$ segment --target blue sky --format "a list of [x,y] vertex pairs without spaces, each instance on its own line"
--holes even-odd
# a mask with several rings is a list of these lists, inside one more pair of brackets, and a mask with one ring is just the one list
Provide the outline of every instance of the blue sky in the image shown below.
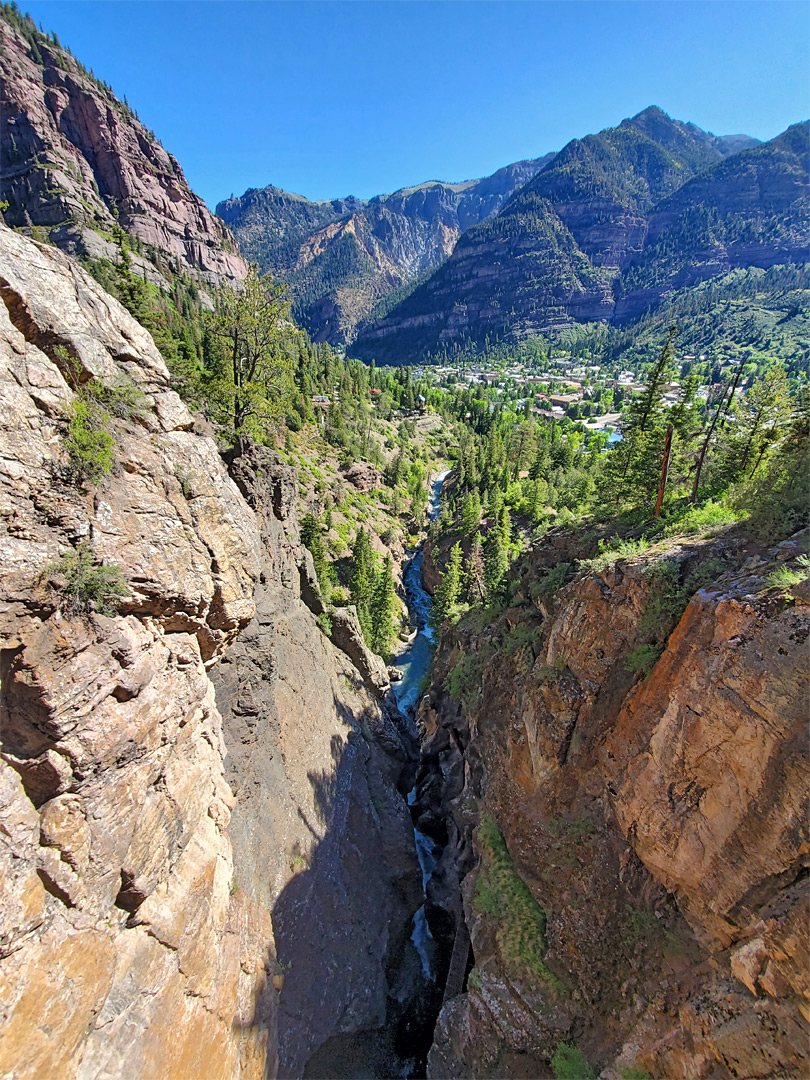
[[534,2],[446,0],[263,2],[174,2],[18,0],[20,4],[128,101],[180,162],[192,187],[211,205],[233,193],[271,184],[317,199],[353,194],[363,198],[429,179],[460,180],[485,175],[510,162],[556,150],[571,139],[613,124],[651,104],[719,134],[744,132],[766,140],[808,115],[809,9],[804,0],[672,0]]

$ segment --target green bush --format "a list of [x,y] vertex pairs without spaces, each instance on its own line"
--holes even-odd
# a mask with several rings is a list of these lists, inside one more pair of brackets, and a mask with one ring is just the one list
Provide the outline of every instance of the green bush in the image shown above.
[[491,817],[483,816],[476,840],[482,857],[475,888],[474,905],[476,910],[499,921],[498,938],[502,957],[506,965],[513,973],[528,974],[542,980],[556,993],[562,989],[560,982],[547,968],[543,959],[546,952],[546,914],[514,867],[503,837],[496,823]]
[[76,549],[67,553],[58,561],[47,566],[42,575],[49,588],[59,595],[58,608],[70,614],[86,614],[94,611],[106,615],[114,615],[121,600],[128,595],[129,589],[118,565],[95,564],[91,546],[85,541]]
[[663,650],[663,646],[650,644],[643,644],[635,647],[628,655],[626,662],[627,669],[635,674],[640,673],[645,677],[649,675],[657,662]]
[[453,700],[458,702],[467,710],[472,709],[478,701],[480,694],[481,682],[484,666],[484,658],[479,654],[467,655],[463,657],[450,671],[444,681],[443,686]]
[[546,572],[544,576],[537,581],[532,583],[529,590],[530,595],[533,599],[554,597],[565,582],[566,577],[570,568],[570,564],[564,562],[557,564]]
[[561,1042],[558,1046],[551,1060],[552,1069],[556,1080],[593,1080],[594,1074],[583,1052],[572,1044]]
[[94,378],[79,388],[80,395],[87,400],[93,399],[108,413],[117,418],[127,420],[143,414],[147,401],[146,395],[136,384],[128,380],[115,384],[108,385],[98,378]]
[[67,480],[81,487],[86,483],[97,484],[112,471],[114,463],[114,443],[109,428],[109,415],[106,410],[91,400],[79,398],[72,403],[68,431],[64,445],[68,455]]

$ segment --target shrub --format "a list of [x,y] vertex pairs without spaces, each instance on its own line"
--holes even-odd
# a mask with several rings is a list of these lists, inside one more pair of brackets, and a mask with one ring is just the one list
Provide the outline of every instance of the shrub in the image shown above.
[[498,939],[502,956],[507,968],[532,975],[542,980],[557,993],[562,989],[560,982],[547,968],[543,959],[546,952],[546,914],[514,867],[502,834],[492,817],[483,816],[478,834],[478,844],[481,854],[481,864],[475,886],[474,903],[476,910],[499,921]]
[[593,1080],[594,1074],[585,1056],[580,1049],[570,1043],[560,1042],[551,1060],[552,1070],[556,1080]]
[[332,632],[332,624],[331,619],[327,613],[321,613],[316,618],[317,624],[323,633],[328,637],[330,637]]
[[450,671],[444,681],[443,686],[453,700],[458,702],[467,710],[473,709],[479,698],[485,659],[479,654],[467,654]]
[[643,644],[635,647],[628,655],[626,662],[627,669],[635,674],[641,673],[645,678],[649,675],[657,662],[663,650],[663,646],[651,644]]
[[798,584],[810,576],[810,558],[806,555],[802,555],[796,560],[799,568],[795,570],[791,569],[785,565],[781,565],[767,576],[767,581],[770,586],[778,588],[789,588]]
[[108,427],[109,415],[104,409],[92,401],[79,398],[72,403],[67,437],[64,444],[68,455],[67,479],[79,487],[86,483],[97,484],[112,471],[114,460],[114,442]]
[[147,401],[146,396],[136,384],[128,380],[116,384],[108,385],[101,380],[94,378],[79,388],[80,395],[87,400],[94,399],[103,409],[116,418],[127,420],[142,414]]
[[76,549],[67,553],[58,561],[47,566],[41,575],[51,589],[59,594],[58,608],[70,614],[86,614],[93,611],[106,615],[115,615],[120,601],[130,592],[118,565],[95,564],[92,549],[85,540]]
[[537,581],[532,583],[529,590],[532,599],[545,598],[553,598],[564,583],[571,564],[563,562],[557,564],[546,572],[544,576]]

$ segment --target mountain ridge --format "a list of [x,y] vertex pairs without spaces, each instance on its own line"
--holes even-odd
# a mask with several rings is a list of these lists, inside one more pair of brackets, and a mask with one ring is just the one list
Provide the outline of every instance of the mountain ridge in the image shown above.
[[449,255],[462,231],[497,212],[514,190],[549,163],[554,154],[514,162],[485,177],[458,182],[428,181],[362,200],[352,197],[315,201],[273,186],[248,189],[242,196],[219,202],[216,214],[232,228],[246,257],[291,284],[294,313],[316,339],[341,344],[353,341],[355,328],[386,296],[438,265]]
[[137,249],[133,255],[138,271],[165,290],[176,272],[192,277],[204,287],[241,279],[248,270],[228,229],[191,189],[179,163],[141,122],[126,101],[122,101],[55,40],[37,30],[30,16],[23,16],[12,5],[0,5],[0,197],[9,203],[4,218],[11,227],[40,230],[40,236],[73,255],[115,261],[118,253],[112,233],[117,222],[133,239]]
[[[693,280],[701,280],[740,265],[768,265],[801,256],[807,233],[801,222],[806,189],[800,149],[802,125],[785,144],[786,132],[767,143],[734,150],[737,140],[729,142],[673,119],[654,106],[612,128],[568,143],[545,169],[516,191],[495,217],[464,232],[449,260],[382,319],[361,329],[354,350],[361,358],[389,362],[416,359],[489,336],[515,341],[541,330],[577,322],[635,318],[661,302],[668,289],[677,288],[676,264],[683,270],[694,254],[704,268]],[[700,236],[685,232],[678,237],[670,219],[668,245],[678,250],[666,254],[673,282],[643,280],[634,268],[643,260],[652,221],[664,229],[666,218],[655,218],[656,209],[685,191],[692,216],[699,219],[702,198],[722,206],[724,185],[746,187],[734,169],[751,170],[771,178],[779,213],[797,216],[796,227],[780,227],[784,242],[772,248],[754,229],[747,249],[713,248],[712,259],[698,251]],[[734,211],[758,220],[753,194],[747,203],[741,194]],[[791,171],[802,174],[793,185],[787,178]]]

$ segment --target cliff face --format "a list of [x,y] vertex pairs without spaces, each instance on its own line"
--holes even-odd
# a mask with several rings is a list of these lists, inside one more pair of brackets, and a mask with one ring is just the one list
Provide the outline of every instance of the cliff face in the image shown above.
[[[11,226],[38,226],[48,230],[51,241],[71,253],[115,259],[116,248],[109,235],[116,211],[121,227],[157,255],[167,270],[191,274],[204,283],[217,285],[224,279],[241,279],[247,269],[228,230],[190,189],[178,162],[110,91],[87,72],[71,55],[31,29],[31,41],[5,17],[0,19],[0,195],[10,203],[4,219]],[[154,264],[145,259],[148,274],[159,280]]]
[[414,979],[419,961],[409,941],[412,916],[422,899],[409,811],[396,785],[409,756],[403,734],[378,701],[381,678],[388,678],[369,661],[349,613],[343,613],[344,633],[332,636],[359,660],[360,670],[324,636],[302,594],[316,611],[320,609],[310,555],[300,545],[295,514],[297,483],[295,472],[266,451],[255,451],[248,459],[238,458],[230,469],[259,518],[267,567],[256,590],[256,616],[213,674],[229,754],[227,775],[238,799],[228,831],[234,847],[235,878],[248,895],[272,913],[276,947],[284,979],[279,1002],[279,1075],[300,1077],[313,1053],[318,1050],[321,1075],[330,1075],[342,1041],[364,1040],[377,1044],[368,1053],[382,1067],[390,1067],[392,1049],[379,1029],[401,1008],[394,1000]]
[[[214,445],[169,386],[167,370],[149,335],[68,257],[0,226],[0,358],[4,415],[0,477],[2,583],[0,597],[0,782],[3,825],[0,844],[0,1075],[96,1078],[126,1073],[143,1077],[261,1077],[278,1072],[277,1032],[281,1015],[282,1067],[298,1075],[312,1051],[333,1036],[378,1027],[394,980],[386,966],[402,951],[408,917],[418,904],[418,870],[404,804],[394,787],[406,755],[398,733],[352,664],[323,636],[301,594],[317,609],[311,565],[299,543],[294,513],[294,478],[271,457],[231,463],[232,480]],[[133,385],[141,394],[129,418],[110,420],[116,463],[112,473],[89,493],[64,482],[64,438],[75,385],[93,375],[109,386]],[[65,602],[70,575],[48,567],[84,540],[96,562],[120,566],[129,590],[115,614],[71,613]],[[230,787],[225,776],[226,747],[212,673],[227,717]],[[369,874],[363,868],[382,852],[388,857]],[[318,897],[303,905],[315,882]]]
[[230,198],[217,205],[217,214],[234,229],[243,251],[263,268],[291,282],[295,316],[306,326],[315,340],[342,343],[353,341],[359,325],[383,298],[438,265],[450,254],[463,230],[494,215],[515,191],[548,163],[553,154],[542,158],[514,163],[483,179],[451,184],[434,181],[364,201],[352,198],[317,203],[272,187],[249,191],[239,198]]
[[[439,1018],[429,1076],[550,1075],[552,1058],[574,1044],[606,1080],[626,1075],[721,1077],[805,1076],[808,1068],[807,811],[810,781],[806,734],[807,640],[810,630],[810,593],[805,582],[788,595],[766,585],[771,568],[800,554],[805,537],[760,556],[733,536],[709,545],[688,542],[665,551],[667,590],[662,591],[659,553],[580,574],[553,599],[537,587],[543,553],[526,569],[520,604],[488,628],[452,634],[438,654],[435,683],[422,707],[426,761],[417,787],[422,826],[448,842],[431,892],[434,906],[466,921],[475,963],[462,994],[459,981]],[[652,638],[667,644],[646,678],[632,672],[635,656]],[[682,616],[662,600],[676,585],[685,599]]]
[[652,107],[614,128],[568,143],[547,167],[516,191],[495,217],[464,232],[449,259],[390,311],[362,329],[355,348],[358,355],[386,362],[400,362],[467,342],[482,343],[486,337],[513,340],[578,321],[631,320],[667,301],[673,292],[738,267],[766,266],[803,259],[807,246],[807,127],[801,123],[762,146],[715,138]]

